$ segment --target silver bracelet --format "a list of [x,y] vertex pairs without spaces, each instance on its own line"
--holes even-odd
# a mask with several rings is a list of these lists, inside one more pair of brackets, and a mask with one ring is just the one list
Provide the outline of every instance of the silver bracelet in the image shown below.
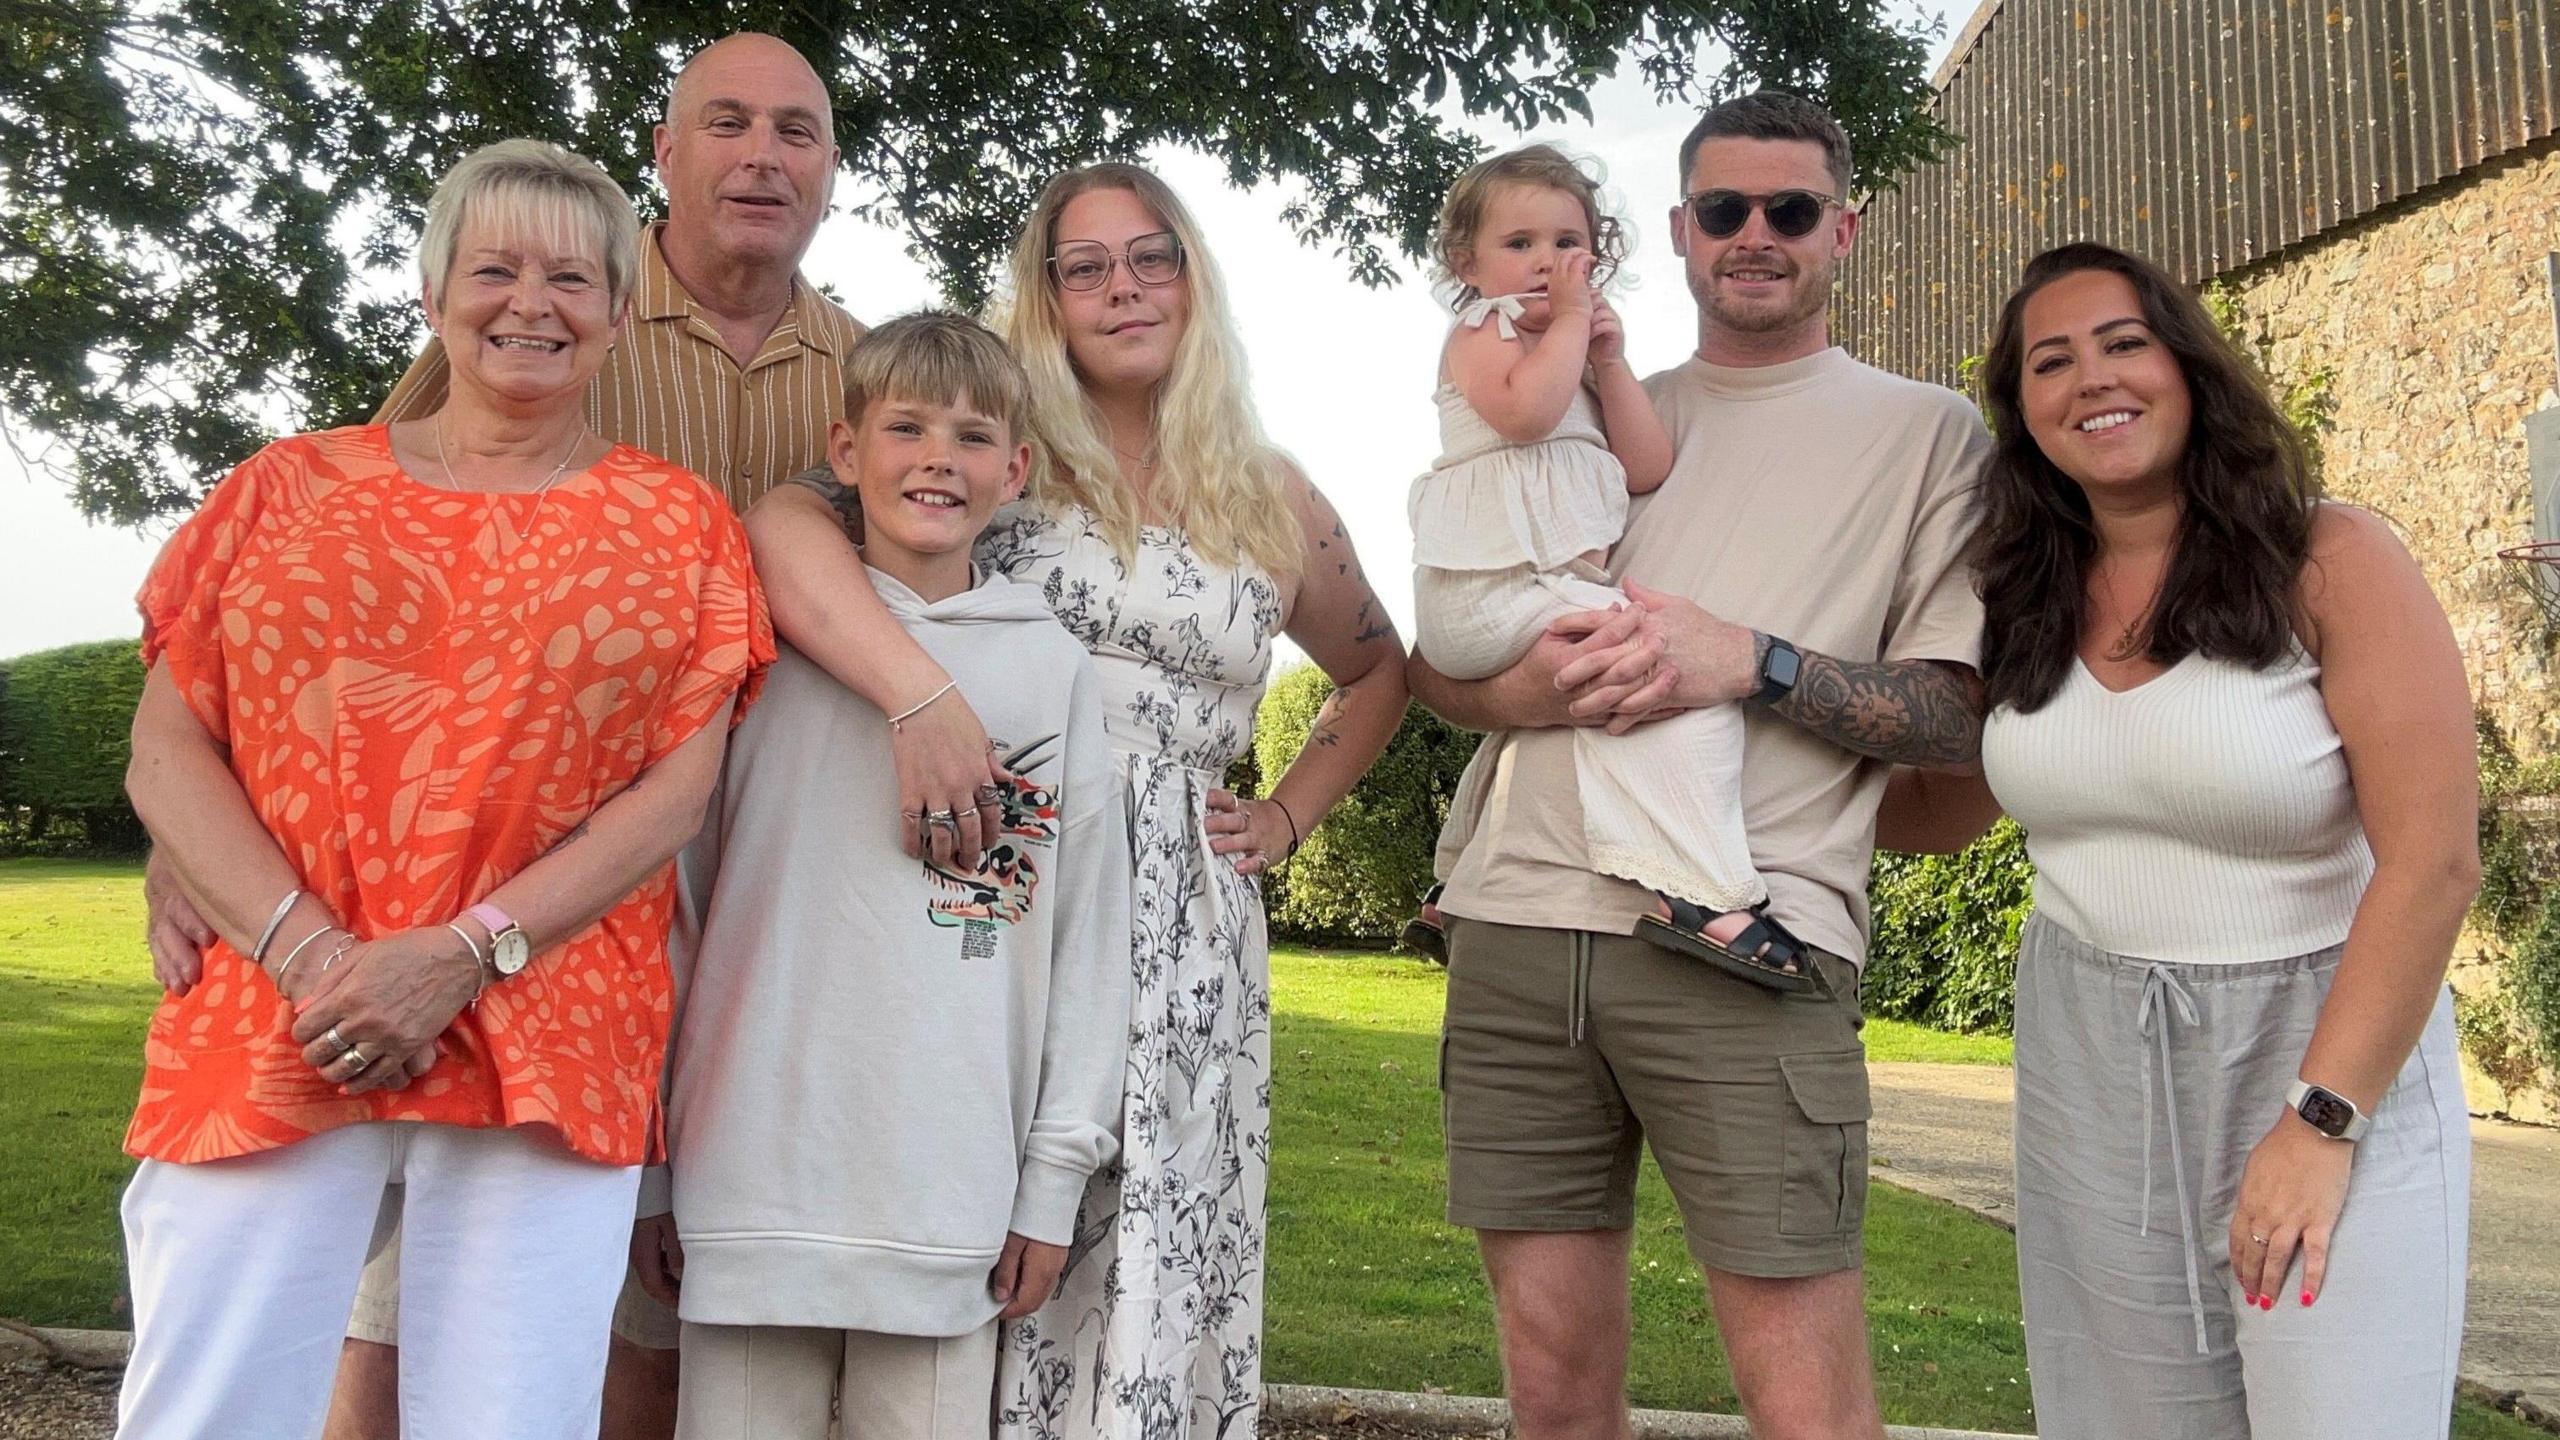
[[351,932],[347,932],[344,936],[321,961],[321,969],[324,974],[353,947],[359,943],[358,938]]
[[322,934],[338,931],[338,927],[324,924],[308,934],[292,948],[272,974],[271,979],[280,989],[289,970],[303,950]]
[[461,939],[474,961],[479,980],[478,990],[475,990],[474,1003],[480,990],[485,990],[491,982],[490,968],[480,946],[458,922],[447,922],[446,927]]
[[254,964],[263,965],[264,957],[274,937],[289,914],[306,892],[297,887],[291,890],[277,905],[254,947],[251,958]]
[[897,733],[904,721],[911,718],[956,688],[956,681],[949,681],[916,705],[898,715],[890,717],[888,722],[893,732]]

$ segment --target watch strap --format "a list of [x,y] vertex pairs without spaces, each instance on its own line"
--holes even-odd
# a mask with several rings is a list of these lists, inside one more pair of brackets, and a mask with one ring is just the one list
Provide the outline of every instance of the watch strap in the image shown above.
[[472,906],[463,912],[464,916],[476,921],[484,927],[493,938],[507,930],[519,928],[507,914],[492,903],[484,902]]

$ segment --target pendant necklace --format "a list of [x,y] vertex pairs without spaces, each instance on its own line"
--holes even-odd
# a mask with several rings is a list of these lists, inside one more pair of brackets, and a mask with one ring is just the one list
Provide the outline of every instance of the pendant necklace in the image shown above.
[[[530,538],[548,490],[564,475],[569,462],[583,445],[587,433],[582,429],[552,471],[539,485],[529,492],[536,501],[518,538]],[[440,414],[436,423],[436,449],[438,461],[446,476],[448,489],[455,493],[472,493],[464,491],[446,453],[444,432],[445,428]],[[497,516],[493,499],[486,508],[492,522]],[[480,492],[492,497],[501,492]]]

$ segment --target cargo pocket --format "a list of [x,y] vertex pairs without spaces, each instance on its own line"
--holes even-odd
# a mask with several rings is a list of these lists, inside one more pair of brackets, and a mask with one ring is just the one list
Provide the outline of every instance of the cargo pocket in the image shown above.
[[1783,1056],[1779,1062],[1794,1113],[1785,1116],[1780,1233],[1805,1236],[1837,1234],[1856,1229],[1863,1220],[1868,1160],[1867,1124],[1871,1110],[1868,1076],[1862,1051]]

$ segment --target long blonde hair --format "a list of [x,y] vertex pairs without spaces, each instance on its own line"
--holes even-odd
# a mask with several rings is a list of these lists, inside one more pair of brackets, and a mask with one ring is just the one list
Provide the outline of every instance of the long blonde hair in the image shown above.
[[1138,497],[1121,481],[1102,415],[1075,374],[1047,265],[1059,216],[1069,201],[1092,190],[1128,190],[1161,219],[1183,248],[1190,314],[1168,375],[1155,394],[1158,464],[1148,498],[1204,558],[1231,565],[1249,558],[1277,577],[1295,577],[1304,566],[1304,534],[1287,495],[1288,460],[1265,439],[1247,389],[1246,366],[1221,279],[1194,218],[1159,178],[1133,163],[1105,162],[1062,173],[1049,181],[1011,252],[1007,288],[993,318],[1028,374],[1036,456],[1027,494],[1043,505],[1080,504],[1096,517],[1105,538],[1125,561],[1135,558],[1142,522]]

